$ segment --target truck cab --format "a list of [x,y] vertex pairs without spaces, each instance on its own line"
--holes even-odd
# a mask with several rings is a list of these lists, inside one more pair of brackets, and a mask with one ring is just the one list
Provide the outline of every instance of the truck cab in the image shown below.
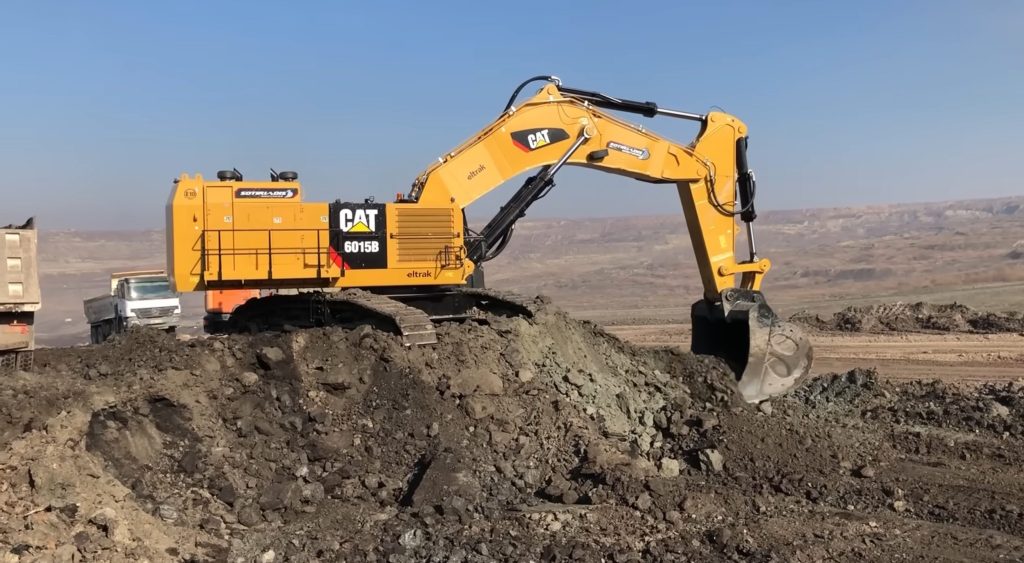
[[84,301],[85,314],[90,327],[90,341],[94,344],[101,343],[113,334],[123,332],[133,327],[151,327],[173,332],[180,323],[181,308],[178,294],[171,289],[169,279],[164,271],[138,271],[111,274],[110,294],[96,297]]
[[143,326],[176,327],[180,322],[180,303],[178,295],[170,288],[170,282],[165,274],[126,277],[119,280],[115,289],[117,312],[124,320],[126,327]]

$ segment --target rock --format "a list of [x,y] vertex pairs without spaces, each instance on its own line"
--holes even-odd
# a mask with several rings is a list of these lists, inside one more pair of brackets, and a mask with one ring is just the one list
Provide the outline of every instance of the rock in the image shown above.
[[116,524],[116,513],[113,509],[106,507],[99,510],[92,515],[89,520],[90,522],[102,530],[105,531]]
[[883,485],[882,490],[886,496],[895,500],[904,500],[904,491],[901,489],[891,484]]
[[567,491],[571,490],[572,484],[563,477],[559,475],[556,475],[552,477],[550,484],[543,490],[544,494],[550,498],[559,498]]
[[202,519],[200,525],[202,529],[208,532],[219,532],[224,529],[225,525],[221,518],[214,516],[209,516]]
[[709,531],[709,538],[713,544],[723,551],[734,543],[734,534],[732,530],[726,527],[720,527]]
[[432,422],[428,429],[428,436],[433,437],[437,436],[440,432],[440,428],[438,422]]
[[71,520],[77,518],[80,507],[79,503],[72,502],[68,502],[61,500],[55,500],[50,503],[51,509],[61,514]]
[[646,511],[650,509],[653,504],[653,501],[651,497],[647,492],[642,493],[635,499],[633,504],[635,508],[642,511]]
[[32,464],[29,468],[29,482],[33,490],[42,494],[46,494],[63,486],[62,480],[55,468],[40,462]]
[[467,415],[474,420],[478,420],[490,416],[494,411],[494,406],[492,401],[486,397],[476,396],[471,396],[463,401],[463,406]]
[[264,347],[257,352],[257,360],[259,364],[263,369],[270,370],[277,364],[284,361],[286,357],[284,353],[280,348],[274,347]]
[[993,402],[989,408],[989,412],[990,416],[998,417],[1003,418],[1010,416],[1011,412],[1008,407],[998,402]]
[[566,380],[572,385],[578,388],[583,386],[585,383],[589,382],[589,376],[580,372],[572,371],[566,375]]
[[408,549],[414,549],[422,545],[424,537],[423,531],[419,529],[411,529],[402,534],[398,540],[400,545]]
[[259,382],[259,376],[254,372],[250,371],[246,371],[239,375],[238,378],[239,383],[245,387],[251,387],[255,385]]
[[460,456],[450,452],[444,452],[434,457],[411,497],[412,506],[417,508],[452,502],[456,497],[472,501],[477,498],[481,491],[481,487],[470,467],[466,465],[466,460]]
[[217,497],[220,501],[230,506],[233,506],[237,499],[237,493],[233,484],[230,483],[226,483],[218,490]]
[[675,525],[679,525],[682,521],[682,515],[679,511],[675,510],[668,510],[664,516],[666,521]]
[[631,427],[628,419],[618,409],[607,408],[599,411],[599,414],[603,432],[606,436],[620,438],[628,435]]
[[299,504],[302,494],[301,486],[297,483],[293,482],[287,482],[285,483],[275,483],[269,486],[260,497],[259,502],[260,507],[264,510],[271,511],[291,508],[295,508]]
[[476,395],[501,395],[504,390],[503,382],[499,374],[487,369],[464,369],[450,379],[449,386],[452,392],[465,396]]
[[701,467],[704,471],[709,471],[715,473],[721,472],[724,467],[724,458],[720,452],[716,449],[706,449],[700,451],[698,456]]
[[306,451],[309,461],[316,461],[328,460],[337,458],[353,446],[354,440],[353,432],[343,431],[341,432],[333,432],[324,436],[316,437],[309,446]]
[[327,409],[321,406],[315,406],[309,410],[308,415],[310,420],[319,424],[330,424],[331,416]]
[[521,383],[528,383],[534,379],[535,375],[532,370],[523,368],[517,371],[517,377]]
[[562,529],[563,525],[560,521],[555,520],[548,525],[548,531],[553,532],[557,532]]
[[316,504],[324,500],[326,496],[324,487],[321,483],[313,482],[302,486],[302,501],[312,504]]
[[678,477],[680,474],[680,465],[679,461],[671,458],[663,458],[660,460],[659,469],[660,473],[663,477],[670,478]]
[[179,512],[173,507],[169,505],[163,504],[157,507],[156,513],[159,518],[167,522],[175,522],[179,517]]
[[219,375],[221,370],[221,364],[216,358],[209,354],[204,354],[199,357],[198,363],[202,372],[207,375]]
[[259,563],[274,563],[276,558],[276,554],[273,550],[269,550],[260,555],[259,559]]
[[252,527],[258,525],[263,521],[261,513],[259,509],[255,505],[249,504],[240,509],[237,514],[238,523],[247,527]]
[[200,472],[203,467],[203,461],[198,451],[192,449],[188,451],[178,460],[178,465],[186,474],[193,475]]
[[892,504],[894,511],[900,513],[905,512],[908,508],[908,503],[903,500],[895,500]]
[[490,435],[491,443],[497,446],[503,446],[507,444],[512,440],[514,436],[510,433],[498,430],[491,430]]
[[714,427],[719,425],[719,419],[715,414],[711,413],[704,413],[706,414],[701,414],[698,418],[699,423],[701,428],[706,430]]
[[858,477],[866,479],[871,479],[875,477],[876,473],[875,469],[868,465],[863,465],[857,469],[855,475]]
[[759,411],[769,417],[773,412],[773,406],[770,401],[763,401],[758,406]]

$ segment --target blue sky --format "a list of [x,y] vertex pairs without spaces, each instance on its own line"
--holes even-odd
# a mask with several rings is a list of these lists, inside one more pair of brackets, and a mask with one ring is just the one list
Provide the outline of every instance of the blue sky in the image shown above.
[[[797,2],[402,2],[53,2],[37,0],[5,2],[5,32],[0,37],[2,125],[0,129],[0,223],[35,214],[48,227],[99,228],[160,226],[172,179],[183,172],[209,174],[234,166],[256,179],[270,168],[298,170],[309,200],[385,198],[406,189],[420,170],[493,119],[519,81],[536,74],[557,74],[569,85],[700,113],[716,105],[742,118],[751,128],[751,159],[758,176],[761,208],[794,208],[1024,194],[1016,169],[1024,144],[1024,1]],[[558,187],[529,216],[599,216],[673,212],[679,208],[674,190],[584,170],[563,172]],[[507,187],[473,205],[471,216],[486,217],[514,187]],[[682,141],[694,131],[655,119],[644,125]]]

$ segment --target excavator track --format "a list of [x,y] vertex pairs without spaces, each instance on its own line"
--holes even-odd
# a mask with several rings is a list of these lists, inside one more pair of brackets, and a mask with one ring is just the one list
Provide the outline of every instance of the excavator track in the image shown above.
[[455,290],[457,294],[467,297],[472,300],[474,309],[477,315],[484,312],[509,316],[523,316],[531,318],[537,315],[548,302],[545,298],[537,297],[531,298],[513,292],[501,291],[479,288],[459,288]]
[[362,325],[368,325],[383,331],[398,333],[406,346],[430,345],[437,342],[435,323],[471,320],[485,322],[488,315],[533,318],[548,302],[542,298],[532,298],[510,292],[473,288],[449,288],[440,292],[407,293],[390,295],[358,289],[349,289],[338,292],[312,292],[288,295],[275,295],[249,301],[236,309],[224,332],[256,332],[264,330],[279,330],[290,327],[340,326],[351,328]]
[[393,322],[406,346],[413,346],[433,344],[437,342],[436,332],[431,318],[422,310],[387,296],[357,289],[351,289],[337,293],[327,294],[328,307],[342,303],[359,308],[388,319]]

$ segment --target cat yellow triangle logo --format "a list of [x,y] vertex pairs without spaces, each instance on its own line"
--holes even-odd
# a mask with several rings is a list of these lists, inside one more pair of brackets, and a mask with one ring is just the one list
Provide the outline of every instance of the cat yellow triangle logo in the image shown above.
[[369,233],[373,231],[368,227],[366,223],[359,221],[352,225],[346,232],[351,233]]

